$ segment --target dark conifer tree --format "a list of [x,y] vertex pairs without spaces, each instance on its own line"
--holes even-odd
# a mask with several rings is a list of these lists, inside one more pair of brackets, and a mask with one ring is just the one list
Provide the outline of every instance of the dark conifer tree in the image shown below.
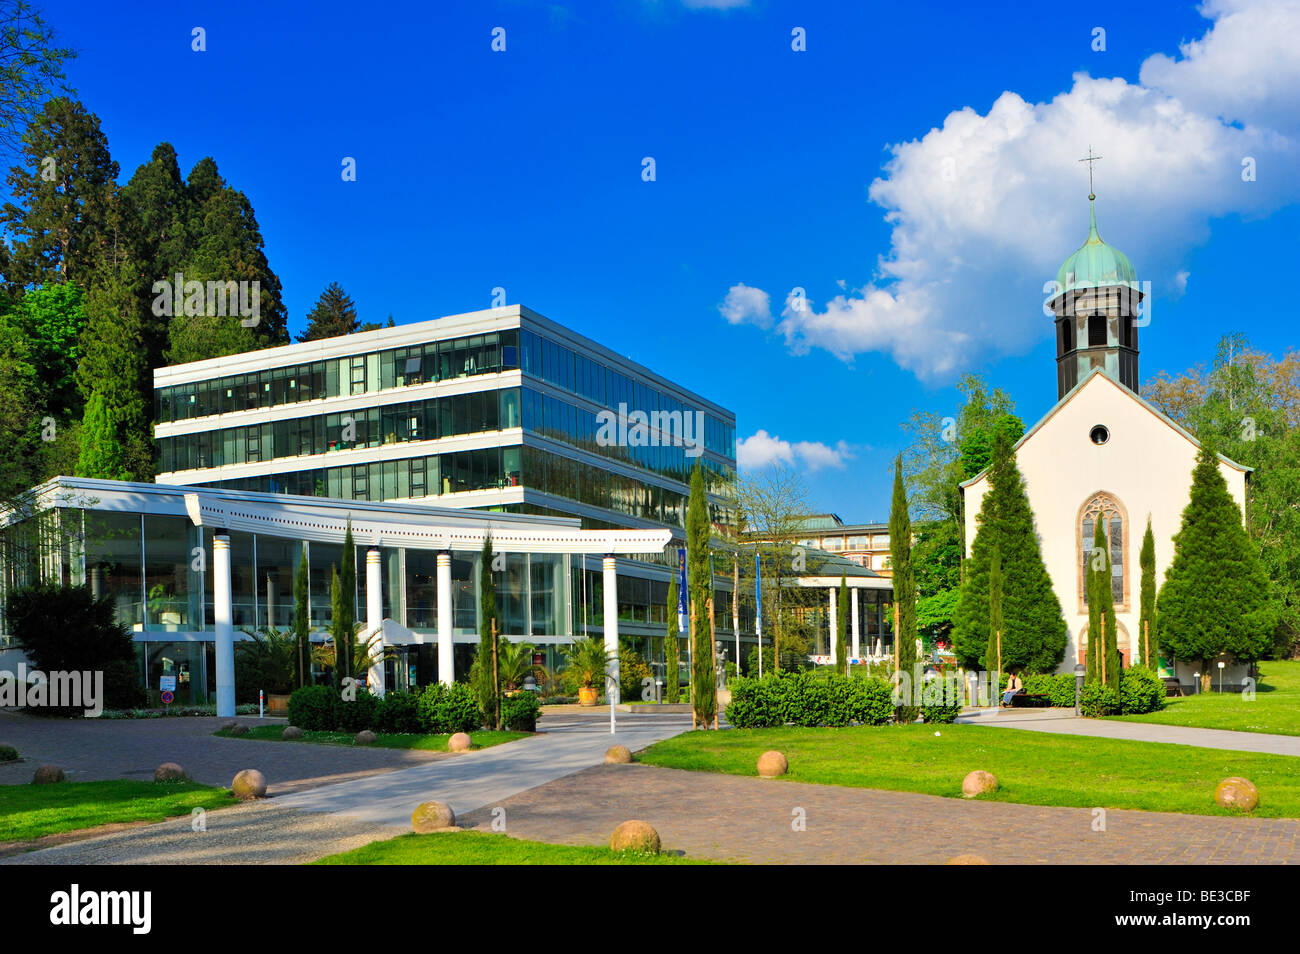
[[1000,556],[1003,582],[1002,612],[1003,616],[1002,666],[1005,671],[1054,672],[1063,657],[1067,639],[1066,624],[1041,554],[1033,518],[1022,477],[1016,465],[1010,435],[1004,432],[995,434],[988,486],[977,521],[977,532],[963,570],[962,590],[954,615],[954,644],[958,654],[969,662],[978,661],[989,645],[989,590],[991,553],[996,542]]
[[352,299],[337,283],[331,282],[322,293],[307,316],[308,326],[298,340],[302,342],[346,335],[356,332],[359,326],[355,305]]
[[[916,640],[917,636],[916,607],[917,592],[912,557],[912,532],[909,507],[902,471],[902,455],[896,457],[889,524],[892,576],[895,612],[894,626],[895,652],[898,675],[908,680],[908,685],[915,682],[915,665],[917,661]],[[896,720],[905,723],[915,721],[919,710],[917,706],[908,704],[896,708]],[[911,685],[912,697],[909,702],[919,697],[921,685]]]

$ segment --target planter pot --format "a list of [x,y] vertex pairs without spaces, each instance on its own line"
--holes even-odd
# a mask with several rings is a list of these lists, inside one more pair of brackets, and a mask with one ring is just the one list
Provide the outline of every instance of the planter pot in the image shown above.
[[290,696],[287,694],[268,694],[267,698],[268,712],[275,714],[287,714],[288,707]]
[[579,692],[579,702],[581,706],[595,706],[598,698],[598,690],[594,687],[580,687]]

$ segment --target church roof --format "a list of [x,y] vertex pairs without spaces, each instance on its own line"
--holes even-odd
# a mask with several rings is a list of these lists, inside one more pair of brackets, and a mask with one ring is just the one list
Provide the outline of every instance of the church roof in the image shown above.
[[[1191,433],[1163,412],[1128,388],[1120,384],[1104,372],[1103,368],[1094,368],[1090,373],[1065,395],[1012,446],[1015,452],[1037,432],[1098,375],[1184,437],[1198,449],[1202,446],[1200,441]],[[1237,470],[1247,473],[1253,472],[1254,468],[1240,464],[1220,453],[1216,455],[1222,462]],[[959,488],[963,489],[979,481],[987,475],[990,468],[986,468],[977,475],[959,484]]]
[[1098,233],[1095,210],[1095,196],[1089,196],[1090,225],[1088,237],[1083,245],[1065,260],[1058,271],[1056,281],[1061,293],[1080,288],[1084,289],[1122,285],[1138,290],[1135,270],[1126,255],[1103,242]]

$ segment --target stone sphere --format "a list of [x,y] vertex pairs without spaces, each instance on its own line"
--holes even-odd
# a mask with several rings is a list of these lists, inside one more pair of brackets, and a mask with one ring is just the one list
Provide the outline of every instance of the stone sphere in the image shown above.
[[611,836],[610,848],[615,851],[632,851],[650,854],[658,854],[661,849],[660,837],[655,829],[646,822],[638,820],[628,820],[618,825]]
[[296,726],[291,725],[285,727],[282,733],[282,738],[286,740],[295,740],[303,738],[303,730]]
[[469,735],[463,732],[459,732],[452,735],[448,742],[448,750],[452,752],[465,752],[470,750],[472,745],[472,741]]
[[253,769],[247,769],[239,772],[234,778],[231,785],[232,792],[239,800],[246,800],[262,798],[266,796],[267,783],[265,778],[260,771]]
[[1247,779],[1239,777],[1230,777],[1222,780],[1217,786],[1214,793],[1215,801],[1219,806],[1244,812],[1251,812],[1257,807],[1259,800],[1259,793],[1257,787]]
[[62,769],[54,765],[42,765],[35,771],[33,779],[33,784],[49,784],[63,782],[66,778],[65,774]]
[[625,745],[616,745],[611,747],[606,751],[604,760],[606,764],[626,764],[631,763],[632,759],[630,750]]
[[370,730],[362,730],[355,735],[354,742],[358,745],[373,745],[377,740],[376,734]]
[[250,730],[247,725],[239,724],[235,724],[229,731],[232,736],[243,736],[248,734]]
[[962,781],[962,795],[967,798],[971,798],[996,791],[999,786],[998,780],[991,773],[981,770],[971,771]]
[[158,766],[154,774],[154,778],[155,782],[170,782],[187,780],[187,776],[183,768],[178,764],[171,762],[167,762]]
[[774,778],[786,774],[789,766],[786,757],[778,751],[772,750],[762,753],[757,762],[758,775],[763,778]]
[[414,832],[418,834],[426,834],[431,832],[449,829],[455,826],[455,816],[453,810],[446,804],[435,801],[430,801],[419,804],[412,814],[411,822]]
[[944,863],[947,865],[989,865],[988,860],[982,856],[977,854],[960,854],[949,859]]

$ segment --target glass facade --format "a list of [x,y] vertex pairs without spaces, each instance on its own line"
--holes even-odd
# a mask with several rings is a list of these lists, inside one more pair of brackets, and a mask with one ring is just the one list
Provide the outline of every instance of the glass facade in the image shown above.
[[159,388],[155,392],[156,420],[163,423],[343,396],[352,396],[435,381],[448,380],[518,368],[518,329],[496,332],[307,363],[301,363],[245,374]]
[[321,454],[494,431],[520,426],[520,388],[512,388],[474,392],[326,414],[157,438],[156,444],[159,473],[166,473]]

